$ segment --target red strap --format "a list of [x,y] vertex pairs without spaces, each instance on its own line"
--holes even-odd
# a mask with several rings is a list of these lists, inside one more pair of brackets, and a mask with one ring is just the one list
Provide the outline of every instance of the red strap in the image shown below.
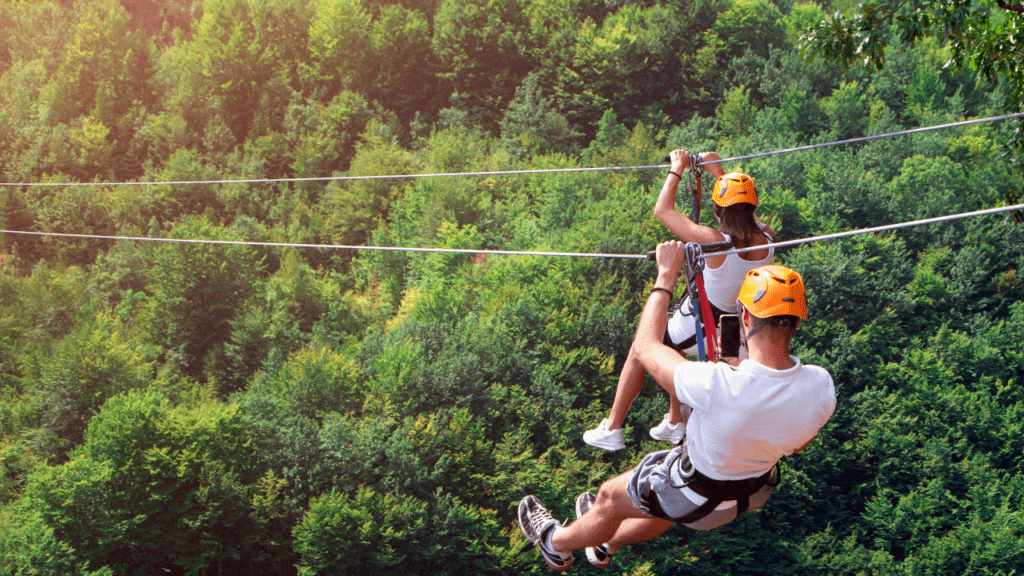
[[701,312],[701,317],[704,328],[704,334],[707,351],[708,360],[712,362],[716,362],[715,343],[717,340],[715,324],[715,320],[712,313],[710,304],[706,296],[702,275],[698,274],[695,278]]
[[[687,174],[691,192],[691,220],[695,223],[699,223],[701,205],[702,201],[702,178],[696,168],[691,168]],[[695,176],[696,180],[695,184],[692,179]]]

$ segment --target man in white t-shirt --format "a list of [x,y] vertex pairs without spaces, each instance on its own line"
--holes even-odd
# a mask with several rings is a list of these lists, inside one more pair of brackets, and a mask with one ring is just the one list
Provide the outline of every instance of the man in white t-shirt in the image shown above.
[[668,309],[677,278],[685,262],[684,243],[672,241],[657,247],[658,277],[646,303],[634,343],[645,369],[664,388],[690,409],[683,442],[672,450],[648,454],[636,468],[604,483],[596,496],[584,492],[576,500],[577,520],[564,526],[555,521],[535,496],[524,497],[518,508],[520,527],[553,569],[563,570],[572,565],[574,550],[585,549],[589,562],[602,569],[620,546],[656,538],[677,522],[695,529],[712,529],[732,521],[743,512],[761,507],[779,481],[778,459],[807,448],[834,411],[837,402],[831,376],[821,367],[805,365],[789,353],[790,340],[808,312],[802,277],[783,266],[766,265],[749,272],[737,298],[742,340],[749,357],[736,365],[690,362],[662,341]]

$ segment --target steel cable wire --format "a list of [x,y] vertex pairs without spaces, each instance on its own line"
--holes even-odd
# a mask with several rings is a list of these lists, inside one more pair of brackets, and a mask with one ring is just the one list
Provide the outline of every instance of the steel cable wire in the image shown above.
[[[431,248],[380,246],[327,245],[290,243],[168,238],[137,237],[6,230],[0,230],[0,234],[124,241],[148,241],[153,242],[274,247],[380,251],[506,255],[572,257],[651,260],[651,253],[642,254],[587,253],[469,249]],[[958,220],[974,217],[1024,210],[1024,203],[1007,206],[854,230],[762,245],[706,253],[701,257],[721,256],[771,248],[784,248],[813,242],[851,237],[858,235]]]
[[[650,165],[603,167],[590,167],[463,172],[349,176],[307,177],[289,178],[160,181],[116,182],[58,182],[54,183],[36,182],[0,182],[0,187],[70,187],[77,186],[100,187],[187,185],[240,184],[259,184],[393,179],[514,175],[579,172],[641,170],[650,169],[665,169],[665,164]],[[1023,112],[1018,113],[957,122],[830,142],[701,162],[698,166],[770,156],[780,154],[855,143],[883,138],[907,135],[980,123],[995,122],[1024,116]]]

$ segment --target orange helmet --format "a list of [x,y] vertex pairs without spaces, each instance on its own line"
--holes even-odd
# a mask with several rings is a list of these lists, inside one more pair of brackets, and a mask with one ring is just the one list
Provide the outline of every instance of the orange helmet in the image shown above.
[[757,192],[752,178],[745,174],[736,172],[725,174],[718,178],[714,186],[712,197],[713,202],[719,206],[725,207],[740,203],[748,203],[757,206],[758,202]]
[[766,265],[752,270],[747,273],[737,298],[753,316],[761,318],[783,315],[793,315],[805,320],[807,319],[807,303],[805,289],[801,276],[791,269],[778,265]]

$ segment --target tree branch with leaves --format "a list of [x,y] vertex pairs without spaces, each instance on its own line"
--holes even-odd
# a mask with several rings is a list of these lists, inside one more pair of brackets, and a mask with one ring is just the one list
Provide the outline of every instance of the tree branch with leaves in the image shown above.
[[[820,57],[847,67],[856,62],[881,70],[886,65],[886,51],[893,40],[896,48],[913,47],[917,40],[933,35],[945,42],[951,56],[944,67],[973,70],[994,81],[1005,80],[1009,89],[1008,100],[1014,111],[1024,108],[1024,76],[1019,72],[1024,66],[1024,43],[1021,32],[1024,27],[1024,4],[1011,4],[1003,0],[868,0],[858,5],[858,11],[851,14],[836,13],[816,26],[808,28],[800,38],[801,53],[806,58]],[[1010,161],[1019,168],[1024,168],[1024,123],[1016,121],[1017,126],[1007,143]]]

